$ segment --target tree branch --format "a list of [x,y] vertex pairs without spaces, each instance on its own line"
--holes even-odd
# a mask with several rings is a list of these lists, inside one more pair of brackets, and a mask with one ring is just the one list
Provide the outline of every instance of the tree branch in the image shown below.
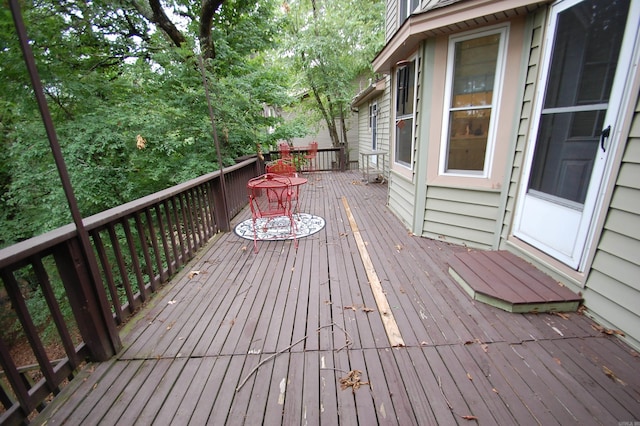
[[176,46],[180,47],[186,40],[184,36],[167,16],[159,0],[149,0],[149,4],[151,8],[152,16],[148,18],[162,29]]
[[222,5],[223,0],[203,0],[200,14],[199,41],[203,59],[211,59],[215,57],[215,49],[212,37],[213,18],[217,9]]

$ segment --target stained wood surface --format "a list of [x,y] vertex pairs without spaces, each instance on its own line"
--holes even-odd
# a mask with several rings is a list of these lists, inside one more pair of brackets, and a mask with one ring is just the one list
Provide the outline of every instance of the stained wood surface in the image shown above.
[[450,272],[474,299],[500,307],[506,310],[516,312],[575,311],[581,301],[581,297],[560,284],[528,262],[507,251],[478,251],[474,250],[462,253],[457,253],[450,262]]
[[[259,254],[253,254],[252,243],[231,233],[218,235],[121,333],[125,348],[111,361],[87,366],[33,423],[38,424],[129,425],[224,424],[434,425],[465,424],[616,424],[640,419],[640,360],[635,352],[614,337],[597,331],[593,322],[584,315],[512,314],[472,300],[449,275],[449,262],[467,249],[411,235],[385,206],[387,185],[362,183],[360,173],[311,174],[300,194],[301,210],[324,217],[327,228],[300,241],[296,253],[292,241],[260,242]],[[341,198],[346,199],[405,346],[391,346]],[[360,381],[345,381],[344,391],[340,383],[354,370],[361,371]],[[246,210],[233,223],[250,217]]]

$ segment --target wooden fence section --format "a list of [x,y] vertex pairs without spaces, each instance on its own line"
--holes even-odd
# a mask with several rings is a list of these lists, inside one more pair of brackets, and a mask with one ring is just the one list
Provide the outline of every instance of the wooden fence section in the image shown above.
[[[300,240],[297,252],[292,241],[259,242],[261,250],[254,255],[251,242],[230,232],[220,234],[122,331],[123,349],[112,361],[91,364],[34,420],[34,424],[276,424],[380,424],[403,425],[454,424],[616,424],[640,419],[640,360],[636,353],[581,314],[513,314],[473,301],[448,275],[448,260],[466,248],[409,235],[386,206],[386,185],[362,183],[360,173],[311,174],[301,193],[301,211],[324,217],[326,225],[322,231]],[[346,199],[406,346],[391,347],[342,199]],[[249,217],[246,210],[233,220],[233,225]]]

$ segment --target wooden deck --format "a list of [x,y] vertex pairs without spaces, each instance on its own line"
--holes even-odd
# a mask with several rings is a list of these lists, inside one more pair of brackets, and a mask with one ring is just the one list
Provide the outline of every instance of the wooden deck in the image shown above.
[[[449,275],[449,260],[466,248],[412,236],[386,207],[386,184],[362,184],[359,172],[314,174],[302,190],[302,210],[326,219],[326,229],[299,241],[297,253],[291,241],[261,242],[255,255],[250,241],[229,233],[218,236],[122,333],[125,349],[112,361],[90,365],[33,421],[37,424],[104,425],[260,424],[393,425],[469,424],[612,425],[640,420],[640,359],[635,352],[581,314],[519,314],[507,312],[473,300]],[[389,324],[396,326],[404,346],[394,346],[389,339]],[[373,280],[383,292],[376,294],[369,283]],[[247,219],[247,211],[234,220]]]

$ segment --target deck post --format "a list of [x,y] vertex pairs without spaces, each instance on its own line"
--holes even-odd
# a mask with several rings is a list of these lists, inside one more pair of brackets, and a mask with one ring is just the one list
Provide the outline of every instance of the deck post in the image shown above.
[[63,246],[59,246],[53,253],[60,277],[63,283],[80,333],[89,350],[91,359],[95,361],[105,361],[112,357],[121,349],[122,345],[110,311],[106,303],[106,292],[100,283],[94,283],[86,262],[78,239],[70,239]]
[[222,187],[223,186],[222,171],[219,178],[212,180],[212,188],[213,210],[215,220],[219,231],[223,232],[227,232],[231,230],[229,214],[225,197],[225,192]]

